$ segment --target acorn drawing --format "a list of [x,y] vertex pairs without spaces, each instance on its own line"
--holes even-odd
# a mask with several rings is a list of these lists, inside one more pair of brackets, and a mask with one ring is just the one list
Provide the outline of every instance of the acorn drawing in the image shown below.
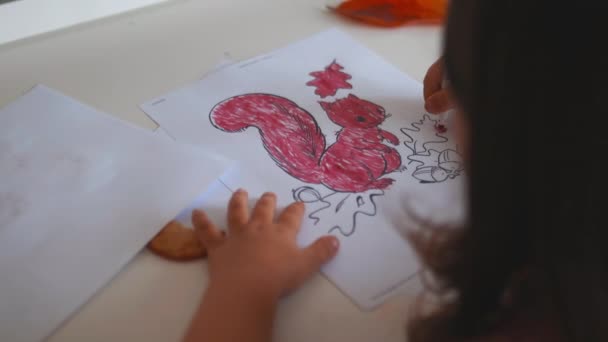
[[418,179],[423,183],[430,183],[443,182],[449,178],[449,173],[445,170],[438,166],[423,166],[416,169],[416,171],[412,174],[414,178]]
[[441,168],[450,172],[456,172],[462,170],[462,158],[460,154],[456,151],[451,149],[443,150],[439,155],[438,160],[438,164]]
[[417,168],[412,175],[415,178],[421,181],[421,183],[432,183],[443,182],[450,178],[456,178],[463,169],[463,164],[461,155],[456,150],[448,149],[441,152],[438,157],[437,166],[422,166]]

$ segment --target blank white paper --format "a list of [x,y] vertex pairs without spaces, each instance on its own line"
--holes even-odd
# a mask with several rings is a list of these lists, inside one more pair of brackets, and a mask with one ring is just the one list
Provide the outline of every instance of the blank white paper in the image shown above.
[[109,280],[169,221],[223,173],[230,163],[224,159],[191,147],[184,146],[106,115],[43,86],[38,86],[0,111],[0,234],[0,340],[19,342],[39,341],[47,336]]

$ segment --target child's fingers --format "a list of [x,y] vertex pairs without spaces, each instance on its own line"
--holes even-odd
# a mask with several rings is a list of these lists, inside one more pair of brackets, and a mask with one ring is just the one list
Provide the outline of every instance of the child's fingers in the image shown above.
[[277,220],[277,223],[287,229],[297,234],[300,229],[302,221],[303,216],[305,212],[305,207],[304,203],[300,202],[294,202],[284,209],[279,216]]
[[229,202],[227,215],[228,229],[233,230],[242,228],[249,220],[248,195],[246,191],[240,189],[234,192]]
[[192,221],[196,235],[204,246],[209,250],[213,249],[220,245],[224,241],[224,236],[220,230],[211,222],[205,212],[201,210],[194,210],[192,214]]
[[452,104],[447,90],[444,89],[437,92],[426,99],[425,104],[425,109],[430,113],[435,114],[439,114],[447,111],[452,108]]
[[334,236],[329,235],[317,239],[314,243],[303,250],[304,263],[302,272],[304,277],[307,277],[318,271],[322,265],[330,261],[337,253],[339,246],[339,240]]
[[251,222],[260,223],[271,223],[274,219],[275,212],[276,206],[276,194],[267,192],[263,194],[261,198],[257,202],[253,210],[251,218]]
[[443,71],[442,61],[440,60],[431,65],[424,78],[423,83],[423,95],[425,100],[426,100],[438,91],[442,89],[442,83],[444,78]]

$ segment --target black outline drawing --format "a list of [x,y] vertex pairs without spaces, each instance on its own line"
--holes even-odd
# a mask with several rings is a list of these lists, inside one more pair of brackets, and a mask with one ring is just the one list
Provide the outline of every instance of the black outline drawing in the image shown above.
[[413,152],[407,158],[408,162],[407,165],[414,163],[420,163],[412,172],[412,177],[420,181],[420,183],[438,183],[453,179],[460,175],[464,170],[464,165],[461,154],[454,149],[448,146],[448,138],[435,130],[433,137],[431,140],[422,141],[416,138],[414,133],[421,133],[423,127],[427,122],[435,128],[439,124],[439,120],[434,120],[428,114],[424,114],[420,120],[411,124],[411,128],[401,128],[401,131],[410,141],[404,141],[404,145]]
[[[367,211],[363,209],[359,210],[355,210],[352,214],[352,218],[350,223],[347,228],[342,225],[333,225],[328,230],[328,234],[338,230],[343,236],[348,237],[352,235],[356,232],[357,224],[357,218],[359,214],[372,217],[377,215],[377,205],[374,197],[382,196],[386,193],[382,190],[369,190],[378,192],[368,194],[368,201],[366,202],[362,193],[347,193],[334,191],[324,196],[317,190],[311,186],[302,186],[292,190],[294,200],[308,204],[317,203],[322,203],[321,207],[317,208],[308,214],[308,218],[312,220],[314,225],[317,226],[322,219],[317,215],[321,212],[332,207],[331,196],[343,196],[335,206],[334,213],[338,213],[349,199],[353,201],[357,208],[360,208],[369,202],[371,210]],[[307,194],[314,199],[306,198],[306,197]]]

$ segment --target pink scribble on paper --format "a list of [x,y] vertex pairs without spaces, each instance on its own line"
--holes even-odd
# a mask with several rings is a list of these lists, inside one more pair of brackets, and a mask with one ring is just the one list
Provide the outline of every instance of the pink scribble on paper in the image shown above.
[[396,171],[401,171],[401,157],[398,151],[383,142],[398,145],[399,141],[395,135],[378,127],[387,117],[384,108],[374,103],[359,98],[352,94],[332,102],[319,102],[322,108],[333,122],[342,127],[337,133],[336,142],[326,148],[325,137],[313,116],[291,100],[276,95],[255,93],[236,96],[215,105],[210,114],[211,123],[217,128],[227,132],[239,132],[253,126],[259,131],[263,146],[277,166],[293,177],[310,184],[322,184],[333,191],[358,193],[374,189],[383,190],[393,184],[394,179],[383,176]]

